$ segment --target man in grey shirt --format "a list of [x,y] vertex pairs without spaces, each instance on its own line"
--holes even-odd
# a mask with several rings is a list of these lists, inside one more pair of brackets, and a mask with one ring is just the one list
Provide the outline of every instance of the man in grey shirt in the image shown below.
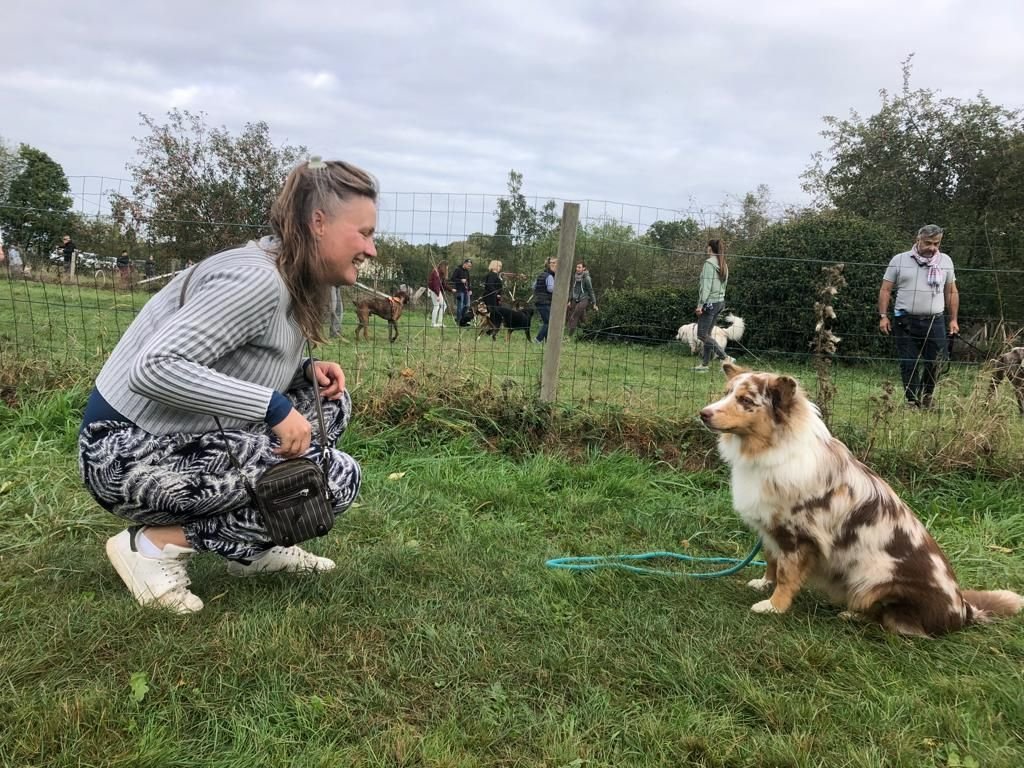
[[[884,334],[894,333],[906,400],[911,407],[931,408],[939,366],[947,350],[947,327],[945,313],[949,314],[948,330],[950,335],[959,334],[958,317],[959,300],[953,263],[948,255],[940,251],[943,230],[935,224],[922,226],[911,250],[894,256],[886,269],[878,297],[879,329]],[[887,314],[893,287],[897,292],[892,322]]]

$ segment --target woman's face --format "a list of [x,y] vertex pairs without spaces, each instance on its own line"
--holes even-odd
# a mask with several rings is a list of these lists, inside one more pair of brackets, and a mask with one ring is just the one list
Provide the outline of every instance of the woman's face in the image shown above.
[[366,259],[375,258],[377,254],[373,238],[377,220],[377,206],[369,197],[357,196],[340,204],[333,217],[317,209],[313,218],[313,231],[317,238],[319,251],[325,270],[325,278],[329,284],[336,286],[353,285],[357,282],[359,268]]

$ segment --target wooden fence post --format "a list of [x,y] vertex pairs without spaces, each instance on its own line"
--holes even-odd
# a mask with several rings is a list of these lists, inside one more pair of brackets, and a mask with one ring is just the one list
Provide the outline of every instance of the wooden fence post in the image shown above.
[[560,227],[560,234],[557,255],[558,260],[555,277],[555,287],[551,305],[547,340],[545,344],[541,380],[540,398],[542,402],[554,402],[557,392],[559,369],[570,284],[574,270],[576,236],[579,217],[579,204],[568,202],[563,204],[563,212]]

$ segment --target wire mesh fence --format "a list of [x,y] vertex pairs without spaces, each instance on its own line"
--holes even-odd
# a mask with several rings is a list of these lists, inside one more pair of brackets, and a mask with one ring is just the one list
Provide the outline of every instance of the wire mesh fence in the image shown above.
[[[467,378],[496,391],[516,389],[531,395],[539,391],[544,355],[559,355],[557,400],[573,407],[627,409],[656,414],[693,414],[722,391],[724,378],[716,365],[702,372],[694,328],[706,239],[722,227],[721,216],[584,200],[574,255],[560,270],[586,261],[598,301],[558,350],[534,342],[540,322],[530,298],[547,258],[556,256],[558,240],[554,216],[531,232],[494,232],[498,196],[395,193],[381,200],[377,259],[365,266],[358,286],[339,289],[339,312],[322,355],[343,363],[353,393],[373,391],[400,377],[444,384]],[[1024,321],[1024,283],[1012,242],[995,257],[992,244],[944,242],[955,263],[960,295],[960,335],[944,338],[942,370],[931,414],[903,412],[899,361],[894,339],[878,331],[877,295],[893,250],[860,261],[842,260],[844,283],[830,300],[834,314],[823,322],[819,306],[823,269],[838,262],[828,250],[815,258],[797,258],[759,251],[754,239],[739,243],[729,257],[730,278],[721,320],[727,353],[744,366],[792,373],[814,397],[827,398],[830,423],[870,431],[883,410],[898,414],[887,422],[927,431],[937,425],[967,427],[982,414],[999,413],[1017,431],[1014,395],[1005,386],[990,400],[988,361],[1020,340],[1018,333]],[[74,273],[51,254],[24,254],[21,266],[4,261],[0,291],[0,353],[5,365],[18,360],[43,360],[62,365],[99,367],[145,302],[188,264],[171,242],[135,245],[128,265],[117,266],[110,253],[75,263]],[[438,326],[427,288],[430,273],[444,261],[453,268],[468,260],[472,305],[480,300],[489,267],[500,261],[501,305],[531,314],[529,330],[504,326],[491,334],[490,314],[473,310],[464,318],[454,317],[455,295],[446,291],[443,319]],[[356,338],[358,302],[366,298],[392,295],[401,288],[411,297],[392,331],[385,319],[370,314],[364,341]],[[822,355],[814,340],[825,330],[837,339],[833,353]]]

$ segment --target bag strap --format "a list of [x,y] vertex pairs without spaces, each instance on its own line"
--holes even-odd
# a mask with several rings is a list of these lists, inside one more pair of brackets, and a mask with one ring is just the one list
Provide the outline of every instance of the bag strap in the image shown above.
[[[321,451],[320,455],[321,463],[325,461],[328,453],[327,434],[321,401],[319,385],[315,368],[313,368],[311,377],[314,393],[314,398],[320,435]],[[256,496],[254,488],[245,476],[240,465],[232,452],[224,430],[217,416],[212,415],[225,445],[225,450],[233,467],[241,474],[248,491],[255,501]],[[179,295],[178,309],[182,307],[185,301],[186,291],[197,265],[191,267],[182,285]],[[316,361],[313,357],[312,352],[311,342],[306,338],[306,348],[310,367],[315,366]],[[324,470],[322,463],[320,469]]]

